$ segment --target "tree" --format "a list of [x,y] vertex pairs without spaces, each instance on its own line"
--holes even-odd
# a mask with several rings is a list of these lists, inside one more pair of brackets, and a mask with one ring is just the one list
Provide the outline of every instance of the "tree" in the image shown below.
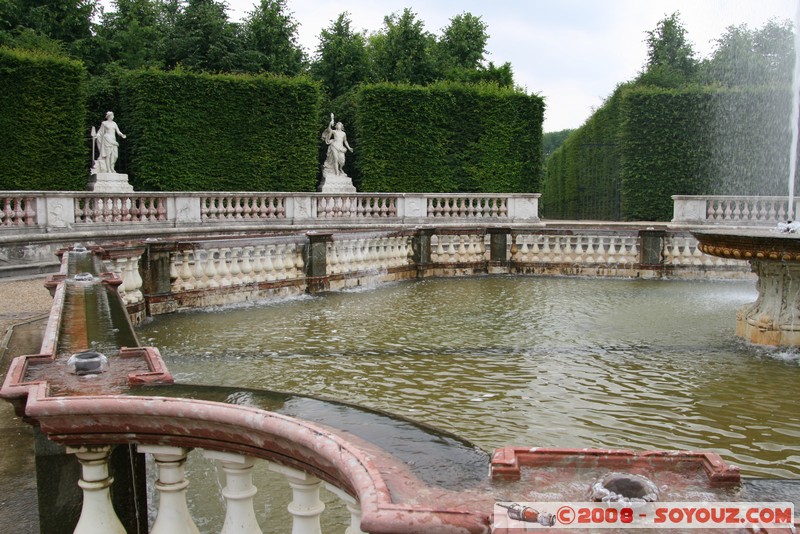
[[345,93],[367,79],[369,71],[367,56],[365,34],[352,31],[349,13],[344,12],[327,28],[321,31],[315,59],[311,66],[311,74],[322,82],[331,98],[335,98]]
[[699,64],[695,57],[695,53],[691,44],[687,41],[686,33],[677,12],[660,21],[655,30],[646,32],[647,36],[646,42],[648,47],[647,59],[645,69],[639,80],[643,83],[665,87],[675,87],[680,86],[692,80],[697,72]]
[[92,19],[99,9],[99,0],[0,0],[0,44],[17,45],[16,39],[21,37],[21,44],[26,48],[38,40],[47,49],[53,50],[52,41],[63,42],[65,50],[70,50],[81,41],[91,38]]
[[730,87],[750,85],[790,84],[794,63],[794,36],[791,22],[768,21],[763,28],[753,31],[749,30],[746,25],[728,27],[725,33],[718,39],[712,57],[701,65],[702,78],[705,83],[716,83]]
[[438,48],[441,59],[444,63],[446,68],[479,69],[482,65],[486,51],[486,45],[488,41],[487,26],[479,16],[475,16],[469,13],[463,13],[452,18],[449,25],[443,31],[442,37],[438,40]]
[[243,28],[245,45],[248,51],[256,54],[252,57],[260,69],[270,72],[288,75],[297,75],[303,71],[306,63],[305,54],[297,42],[297,33],[298,23],[294,21],[291,13],[287,11],[286,0],[261,0],[255,10],[249,13]]
[[242,45],[238,40],[238,25],[229,22],[224,2],[213,0],[189,0],[187,4],[177,15],[172,33],[168,36],[164,62],[168,68],[174,68],[179,64],[195,70],[211,72],[230,72],[235,65],[233,60]]
[[90,70],[96,72],[101,70],[111,62],[130,70],[151,67],[162,68],[165,62],[165,35],[170,34],[173,29],[163,24],[166,19],[166,6],[154,0],[114,0],[114,10],[103,14],[101,22],[98,26],[94,49],[88,53],[93,57],[85,57],[84,61],[89,64]]
[[378,80],[392,82],[400,82],[423,85],[431,82],[438,78],[433,53],[435,42],[434,36],[424,30],[424,25],[409,8],[405,8],[401,15],[393,14],[384,18],[384,29],[369,37],[369,49],[373,73]]

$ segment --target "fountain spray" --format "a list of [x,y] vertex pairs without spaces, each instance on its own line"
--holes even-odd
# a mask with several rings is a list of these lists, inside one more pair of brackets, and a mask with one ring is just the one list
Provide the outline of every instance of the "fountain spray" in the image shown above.
[[787,214],[788,222],[791,223],[794,217],[794,184],[797,167],[797,160],[798,138],[800,135],[798,122],[800,121],[800,75],[798,71],[800,67],[800,1],[798,1],[795,18],[794,39],[795,60],[792,77],[792,104],[791,119],[792,139],[790,149],[790,160],[788,182],[789,200],[787,208]]

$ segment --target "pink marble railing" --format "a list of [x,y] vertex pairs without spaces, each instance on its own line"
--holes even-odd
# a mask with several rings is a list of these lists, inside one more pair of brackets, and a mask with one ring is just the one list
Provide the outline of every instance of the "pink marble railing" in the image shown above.
[[32,196],[19,195],[9,196],[4,195],[0,197],[0,227],[27,226],[31,226],[36,224],[36,198]]
[[311,225],[328,224],[332,221],[353,226],[387,222],[417,224],[449,221],[456,223],[472,220],[485,220],[505,224],[539,224],[538,207],[539,194],[491,194],[357,193],[353,194],[244,192],[182,192],[115,194],[86,192],[49,192],[9,191],[0,195],[0,227],[7,231],[27,228],[54,231],[80,226],[83,231],[95,226],[148,223],[171,227],[192,226],[222,222],[243,225],[258,223],[273,223],[283,225]]
[[74,213],[76,223],[162,222],[167,220],[166,199],[160,196],[130,195],[87,194],[88,195],[75,198],[75,208]]

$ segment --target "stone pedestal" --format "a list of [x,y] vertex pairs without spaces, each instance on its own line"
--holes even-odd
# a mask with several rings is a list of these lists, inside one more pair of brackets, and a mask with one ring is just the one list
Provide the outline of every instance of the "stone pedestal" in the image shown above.
[[742,307],[737,314],[736,327],[736,336],[756,344],[778,346],[800,346],[800,272],[800,264],[771,261],[751,260],[753,270],[758,276],[758,297],[755,303]]
[[321,188],[321,192],[326,193],[355,193],[357,189],[353,186],[351,178],[344,174],[337,175],[325,170],[323,172],[323,184]]
[[128,174],[100,172],[91,173],[91,177],[87,185],[87,191],[103,193],[131,193],[134,191],[132,186],[128,182]]

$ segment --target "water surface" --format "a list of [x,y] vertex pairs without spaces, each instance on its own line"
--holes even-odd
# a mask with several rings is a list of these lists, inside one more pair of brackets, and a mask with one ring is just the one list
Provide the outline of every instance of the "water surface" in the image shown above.
[[459,435],[488,450],[504,445],[714,450],[749,476],[796,478],[800,473],[800,405],[795,401],[800,378],[800,357],[796,352],[752,347],[733,336],[736,309],[756,299],[754,282],[680,282],[530,277],[481,277],[461,279],[439,279],[389,285],[365,291],[343,292],[270,303],[161,316],[139,329],[140,342],[158,347],[178,382],[256,388],[325,396],[403,415]]

